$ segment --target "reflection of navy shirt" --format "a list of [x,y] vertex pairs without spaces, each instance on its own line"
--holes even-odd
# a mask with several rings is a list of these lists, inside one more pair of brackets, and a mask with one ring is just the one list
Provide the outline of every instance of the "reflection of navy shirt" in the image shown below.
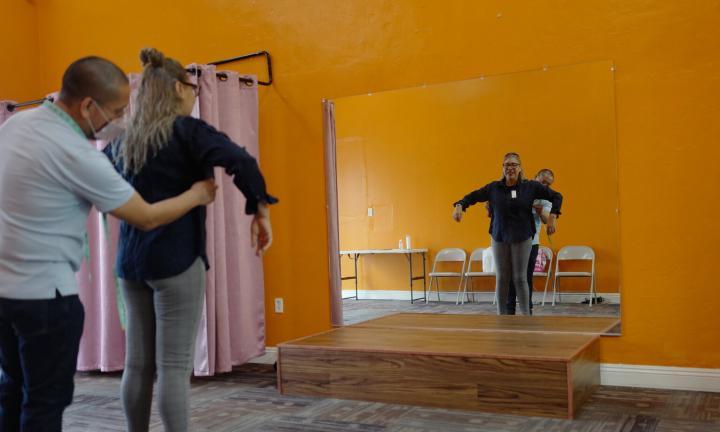
[[492,211],[491,216],[490,233],[496,242],[507,243],[521,242],[533,237],[536,231],[532,207],[534,199],[545,199],[553,203],[551,212],[559,216],[562,203],[562,195],[534,180],[528,181],[524,180],[513,186],[507,186],[504,180],[492,182],[483,187],[468,194],[462,199],[458,201],[453,205],[461,204],[464,211],[470,206],[476,203],[489,201]]
[[[211,177],[213,167],[223,167],[246,198],[245,213],[256,214],[259,202],[276,203],[277,199],[267,194],[264,179],[254,158],[243,148],[235,144],[225,135],[203,121],[196,118],[181,116],[174,121],[172,139],[154,155],[150,157],[138,174],[123,174],[125,178],[147,202],[153,203],[180,195],[198,181]],[[208,266],[205,241],[205,226],[206,210],[203,205],[195,208],[174,222],[146,232],[124,222],[121,226],[116,267],[120,277],[129,280],[148,280],[166,278],[182,273],[200,256]],[[106,147],[104,151],[114,163],[117,170],[123,173],[121,155],[122,139]]]

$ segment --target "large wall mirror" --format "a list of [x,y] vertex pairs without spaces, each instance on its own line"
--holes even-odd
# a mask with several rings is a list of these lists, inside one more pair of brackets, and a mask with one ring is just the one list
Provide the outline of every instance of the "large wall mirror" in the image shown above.
[[[343,299],[346,320],[369,318],[393,311],[430,311],[495,314],[493,277],[472,278],[458,305],[459,279],[446,278],[439,281],[440,301],[434,290],[427,303],[423,296],[423,250],[427,275],[431,271],[437,252],[445,248],[459,248],[467,252],[490,246],[488,212],[481,203],[469,208],[461,224],[452,220],[452,203],[471,191],[502,177],[503,154],[519,152],[525,177],[533,178],[540,169],[549,168],[556,174],[552,188],[564,194],[564,202],[555,235],[548,236],[543,225],[539,243],[553,251],[553,261],[546,269],[549,277],[534,277],[534,315],[618,316],[620,309],[620,264],[614,76],[612,61],[603,61],[481,77],[474,79],[333,99],[334,111],[338,223]],[[558,253],[566,246],[586,246],[594,252],[594,261],[558,260]],[[593,272],[592,278],[563,277],[555,284],[555,271]],[[408,237],[415,254],[402,254],[399,248],[407,248]],[[481,271],[482,263],[473,263],[473,271]],[[590,292],[593,277],[597,300]],[[416,299],[411,303],[410,284]]]

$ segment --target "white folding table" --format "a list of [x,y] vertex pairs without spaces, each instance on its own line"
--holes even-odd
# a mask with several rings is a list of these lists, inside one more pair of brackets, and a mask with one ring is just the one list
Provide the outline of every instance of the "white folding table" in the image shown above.
[[[361,256],[366,255],[404,255],[407,259],[409,266],[409,277],[410,297],[411,303],[417,300],[425,300],[427,288],[426,285],[426,256],[429,249],[368,249],[364,250],[345,250],[339,252],[341,265],[340,263],[341,280],[355,280],[355,296],[347,297],[342,299],[354,299],[358,300],[358,261]],[[354,275],[350,276],[342,277],[342,255],[347,255],[354,263]],[[422,276],[413,276],[412,255],[415,254],[422,255],[423,271]],[[418,298],[414,298],[413,283],[417,280],[423,280],[423,297]]]

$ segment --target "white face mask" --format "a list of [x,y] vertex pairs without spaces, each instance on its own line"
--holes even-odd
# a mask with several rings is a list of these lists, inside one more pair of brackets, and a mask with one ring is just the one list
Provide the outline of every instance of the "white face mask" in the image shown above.
[[110,122],[104,127],[100,131],[94,132],[95,139],[110,142],[124,133],[126,129],[126,125],[125,118],[121,117]]
[[102,107],[97,102],[93,101],[98,108],[101,114],[107,123],[101,130],[95,130],[94,126],[88,117],[88,122],[93,133],[92,139],[109,142],[121,135],[125,131],[126,127],[125,117],[120,117],[110,121],[106,115]]

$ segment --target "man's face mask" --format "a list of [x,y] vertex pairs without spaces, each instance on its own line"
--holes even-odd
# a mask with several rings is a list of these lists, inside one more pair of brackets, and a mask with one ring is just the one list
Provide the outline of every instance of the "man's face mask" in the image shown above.
[[121,135],[126,130],[125,119],[124,115],[111,121],[105,113],[104,109],[95,101],[93,99],[93,102],[96,106],[106,122],[105,126],[98,130],[96,130],[92,122],[88,116],[87,120],[92,131],[91,139],[99,140],[109,142]]

